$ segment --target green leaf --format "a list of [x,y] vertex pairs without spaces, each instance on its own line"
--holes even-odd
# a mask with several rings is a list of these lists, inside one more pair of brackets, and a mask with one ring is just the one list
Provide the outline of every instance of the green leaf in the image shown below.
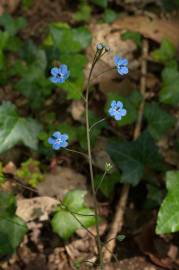
[[161,206],[159,211],[157,220],[156,233],[159,234],[163,234],[168,233],[175,232],[179,231],[179,199],[178,201],[179,195],[179,171],[168,171],[166,175],[166,183],[168,192]]
[[116,20],[118,16],[116,12],[114,10],[110,9],[105,9],[105,11],[103,17],[104,21],[107,23],[111,23],[115,20]]
[[177,69],[175,68],[169,68],[167,67],[163,70],[162,75],[162,87],[160,91],[160,101],[167,104],[175,105],[179,105],[179,73]]
[[14,105],[9,102],[4,102],[0,107],[0,153],[2,153],[8,150],[14,146],[19,143],[23,143],[26,146],[32,149],[37,150],[37,146],[38,142],[37,137],[41,127],[36,121],[30,118],[23,118],[19,116]]
[[90,20],[91,16],[91,7],[86,3],[82,3],[81,5],[80,3],[79,9],[73,16],[73,18],[77,21],[88,22]]
[[166,64],[168,64],[168,63],[171,59],[175,58],[176,54],[176,49],[172,42],[171,41],[167,39],[163,39],[161,43],[161,45],[159,49],[155,50],[151,53],[151,55],[154,61],[159,62]]
[[20,218],[16,216],[6,216],[2,218],[2,216],[0,216],[0,255],[7,255],[12,253],[15,252],[16,249],[22,240],[24,236],[27,231],[27,227],[23,220]]
[[0,25],[4,27],[5,31],[6,31],[12,36],[16,35],[18,31],[25,27],[26,26],[26,22],[25,18],[21,17],[16,18],[18,19],[13,19],[13,17],[7,13],[4,13],[4,14],[0,16]]
[[82,215],[80,215],[71,213],[62,209],[57,212],[54,216],[51,222],[52,226],[54,232],[58,234],[62,239],[67,240],[76,232],[76,230],[85,226],[86,228],[91,226],[95,224],[94,213],[93,211],[87,208],[83,208],[78,211],[78,213]]
[[124,142],[110,141],[107,147],[107,151],[111,157],[114,163],[118,168],[122,170],[121,182],[128,183],[133,185],[137,185],[144,175],[145,168],[151,168],[159,171],[164,168],[161,159],[160,155],[159,155],[157,146],[155,144],[153,139],[148,132],[144,132],[136,141]]
[[10,193],[4,192],[0,192],[0,216],[6,214],[10,215],[14,215],[16,210],[16,200],[14,196]]
[[141,48],[142,41],[142,37],[140,33],[132,31],[127,31],[123,33],[122,34],[121,36],[123,40],[133,40],[139,48],[140,46]]
[[86,195],[86,191],[78,190],[74,190],[67,193],[64,198],[62,206],[57,208],[57,210],[51,222],[53,230],[56,233],[62,238],[65,240],[67,240],[73,235],[76,230],[83,227],[83,226],[88,227],[89,227],[95,224],[95,220],[94,213],[91,209],[85,207],[84,202],[84,196]]
[[92,0],[93,3],[101,7],[106,8],[108,4],[108,0]]
[[83,207],[84,207],[84,196],[85,196],[87,192],[86,191],[78,190],[74,190],[72,191],[67,193],[64,198],[63,202],[64,206],[65,206],[71,211],[75,211],[73,212],[77,211]]
[[[91,35],[89,31],[86,27],[80,27],[73,29],[72,29],[66,24],[56,23],[51,25],[50,30],[50,35],[47,40],[51,39],[54,46],[60,49],[61,52],[65,54],[75,53],[79,52],[90,44],[91,40]],[[49,40],[48,43],[49,45]]]
[[168,113],[162,109],[160,107],[156,102],[152,102],[154,103],[146,104],[145,107],[144,116],[145,116],[148,122],[148,127],[150,132],[155,139],[159,139],[162,135],[165,135],[168,130],[175,125],[175,118]]

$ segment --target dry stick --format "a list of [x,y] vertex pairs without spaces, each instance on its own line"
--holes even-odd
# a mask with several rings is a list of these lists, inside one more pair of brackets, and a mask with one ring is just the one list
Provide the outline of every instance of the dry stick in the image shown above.
[[[124,215],[127,203],[130,186],[129,184],[124,184],[126,185],[123,185],[120,198],[116,208],[116,212],[114,218],[110,231],[107,237],[107,242],[106,247],[108,248],[103,251],[104,253],[103,257],[105,262],[109,262],[110,261],[116,244],[116,240],[117,234],[121,231],[124,221]],[[143,115],[144,109],[145,99],[146,83],[147,65],[148,45],[148,41],[144,39],[143,44],[142,60],[141,67],[140,91],[143,98],[142,102],[141,102],[138,115],[138,119],[136,124],[133,136],[133,139],[136,140],[140,134]]]

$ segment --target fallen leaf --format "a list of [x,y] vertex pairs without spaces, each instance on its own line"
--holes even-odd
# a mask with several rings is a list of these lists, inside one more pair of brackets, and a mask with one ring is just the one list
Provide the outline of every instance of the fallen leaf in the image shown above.
[[119,19],[114,22],[111,26],[114,32],[126,29],[124,30],[136,31],[142,34],[144,37],[149,38],[159,43],[160,43],[163,38],[167,38],[171,41],[172,41],[176,48],[178,48],[179,46],[179,21],[177,17],[175,17],[169,20],[165,19],[155,18],[150,18],[146,16],[127,16]]
[[85,110],[84,103],[84,102],[80,100],[76,100],[72,102],[70,110],[72,115],[73,119],[76,120],[80,121],[81,120]]
[[21,199],[17,200],[17,208],[16,212],[17,216],[21,217],[24,221],[28,222],[33,220],[38,219],[41,221],[48,220],[49,214],[52,212],[59,202],[58,200],[45,196],[41,197],[37,197],[28,199]]

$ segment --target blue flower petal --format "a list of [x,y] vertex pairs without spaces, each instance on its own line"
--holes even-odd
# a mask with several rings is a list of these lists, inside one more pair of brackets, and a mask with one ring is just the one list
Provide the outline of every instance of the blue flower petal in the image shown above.
[[68,142],[65,141],[61,143],[61,147],[65,148],[66,147],[68,146]]
[[68,71],[67,65],[63,64],[62,64],[59,69],[60,73],[64,74],[65,75]]
[[64,73],[64,78],[67,79],[70,75],[70,71],[66,71],[68,72],[65,74]]
[[127,114],[127,110],[126,109],[122,109],[121,112],[121,116],[125,116]]
[[118,56],[114,56],[114,61],[115,65],[118,65],[120,60],[120,57]]
[[59,150],[61,146],[60,143],[54,143],[52,148],[55,150]]
[[115,117],[114,115],[115,120],[121,120],[122,116],[120,112],[116,112]]
[[55,143],[55,139],[54,139],[50,137],[49,139],[48,137],[48,143],[50,144],[54,144]]
[[50,77],[50,81],[53,83],[57,83],[58,82],[58,78],[54,77]]
[[115,100],[114,99],[111,103],[111,107],[113,108],[116,107],[117,104]]
[[121,65],[123,65],[127,66],[128,64],[128,60],[124,58],[122,59],[121,60]]
[[121,109],[123,108],[123,103],[121,101],[117,101],[116,106]]
[[56,67],[55,67],[51,69],[51,73],[54,77],[55,76],[59,73],[59,69]]
[[62,78],[57,78],[57,83],[64,83],[65,79],[64,77],[60,77]]
[[118,68],[118,70],[119,74],[124,75],[128,73],[128,67],[122,67]]
[[61,139],[61,133],[58,131],[57,131],[53,133],[53,137],[55,137],[57,139]]
[[115,114],[115,112],[113,108],[110,108],[108,111],[111,116],[114,116]]
[[63,134],[62,136],[61,134],[61,140],[64,141],[68,140],[69,136],[67,134]]

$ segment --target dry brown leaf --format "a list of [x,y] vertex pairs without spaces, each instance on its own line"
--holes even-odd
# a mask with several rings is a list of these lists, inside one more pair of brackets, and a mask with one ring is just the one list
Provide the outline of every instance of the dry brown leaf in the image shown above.
[[58,200],[45,196],[41,197],[37,197],[28,199],[21,199],[17,200],[17,207],[16,214],[24,220],[24,221],[28,222],[33,220],[38,219],[42,221],[47,220],[49,215],[54,209],[57,205],[59,203]]
[[76,100],[72,102],[70,110],[72,115],[73,119],[76,120],[80,121],[82,118],[84,111],[85,111],[84,102],[79,100]]
[[111,26],[114,32],[124,30],[136,31],[142,34],[144,37],[149,38],[155,41],[160,43],[163,38],[167,38],[171,40],[178,49],[179,45],[179,22],[178,18],[174,18],[169,20],[165,19],[154,18],[152,19],[146,16],[126,16],[114,22]]

